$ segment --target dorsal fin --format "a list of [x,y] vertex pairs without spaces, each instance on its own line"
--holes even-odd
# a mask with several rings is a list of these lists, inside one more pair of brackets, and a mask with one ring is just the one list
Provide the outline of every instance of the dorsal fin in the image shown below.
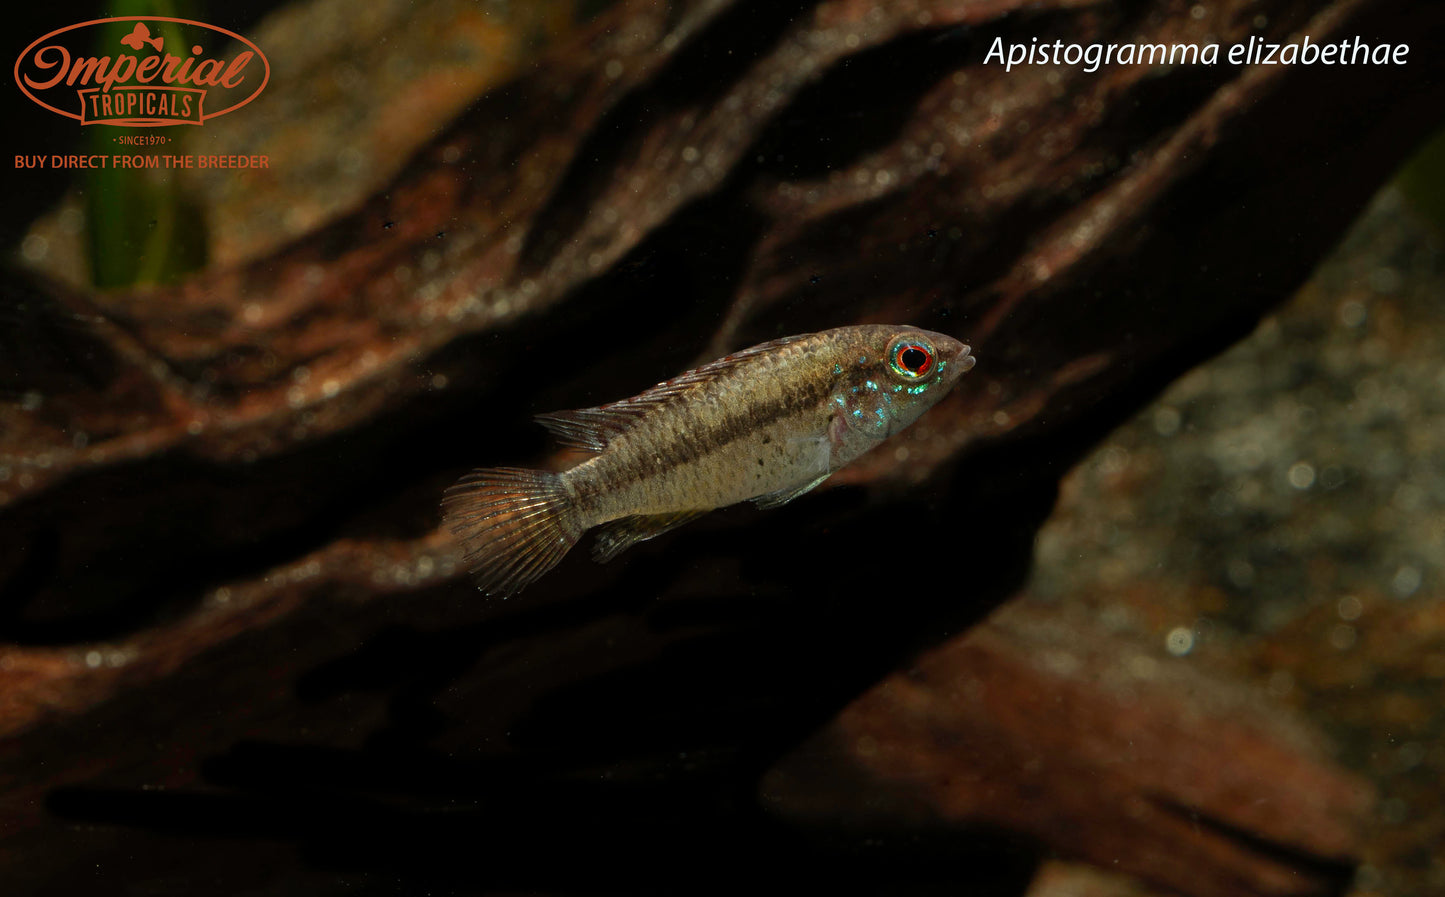
[[698,367],[656,385],[633,397],[595,407],[537,415],[535,419],[552,433],[561,445],[598,453],[602,452],[613,438],[629,429],[638,419],[659,406],[708,382],[740,364],[776,348],[807,338],[812,334],[800,334],[781,338],[753,346]]
[[561,445],[597,453],[603,452],[612,437],[628,428],[632,420],[631,416],[609,414],[602,408],[590,408],[571,411],[562,411],[537,415],[533,418],[548,430]]

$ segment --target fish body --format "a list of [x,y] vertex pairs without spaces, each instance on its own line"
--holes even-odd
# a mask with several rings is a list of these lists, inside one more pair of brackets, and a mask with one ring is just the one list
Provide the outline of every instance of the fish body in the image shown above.
[[512,595],[555,566],[584,532],[601,525],[593,556],[605,562],[627,547],[660,534],[714,509],[751,499],[762,507],[778,506],[814,488],[834,472],[908,425],[943,396],[974,363],[969,347],[946,335],[899,325],[859,325],[780,339],[749,348],[685,373],[629,399],[593,408],[539,415],[538,420],[564,444],[594,453],[591,459],[560,473],[512,468],[478,469],[447,491],[443,506],[447,523],[460,540],[480,586],[490,594]]

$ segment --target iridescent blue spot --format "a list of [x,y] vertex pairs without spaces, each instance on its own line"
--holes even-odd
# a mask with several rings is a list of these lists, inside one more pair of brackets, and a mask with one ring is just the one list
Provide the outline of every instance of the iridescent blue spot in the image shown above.
[[841,374],[843,370],[841,364],[835,364],[833,370],[834,375]]
[[862,409],[856,409],[852,411],[853,416],[860,418],[862,417]]
[[858,360],[860,364],[867,364],[867,356],[860,356]]
[[874,381],[868,380],[864,382],[868,389],[876,391],[878,389],[878,385]]

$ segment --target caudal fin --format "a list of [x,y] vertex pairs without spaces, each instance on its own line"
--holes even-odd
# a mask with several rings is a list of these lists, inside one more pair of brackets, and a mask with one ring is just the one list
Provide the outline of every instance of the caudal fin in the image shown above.
[[559,474],[511,467],[474,470],[447,490],[442,501],[445,522],[462,544],[469,568],[475,573],[479,587],[488,594],[504,597],[515,594],[557,565],[582,534],[575,508]]

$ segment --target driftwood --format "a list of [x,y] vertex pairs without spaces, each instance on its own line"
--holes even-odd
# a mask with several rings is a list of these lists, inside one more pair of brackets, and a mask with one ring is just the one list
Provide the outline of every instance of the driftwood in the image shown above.
[[762,790],[781,813],[819,827],[889,833],[955,831],[960,841],[981,828],[1001,825],[1107,868],[1193,895],[1277,894],[1304,895],[1334,893],[1349,876],[1359,823],[1369,804],[1368,789],[1337,772],[1308,733],[1251,694],[1202,675],[1180,661],[1122,639],[1083,615],[1022,599],[869,691],[767,777]]
[[[1293,289],[1441,109],[1445,88],[1422,66],[1353,68],[1122,67],[1100,71],[983,65],[991,39],[1234,41],[1256,34],[1404,42],[1440,26],[1445,9],[1404,0],[1223,0],[1194,15],[1183,3],[906,2],[616,4],[514,81],[487,94],[362,208],[260,259],[199,274],[179,285],[98,294],[6,274],[7,404],[0,406],[0,637],[1,879],[62,892],[104,871],[161,888],[204,879],[219,894],[278,884],[320,894],[390,875],[483,888],[701,887],[696,869],[746,880],[738,854],[778,860],[800,881],[888,879],[888,870],[846,851],[804,846],[752,810],[763,771],[916,650],[962,631],[1017,590],[1058,476],[1100,435],[1169,379],[1226,345]],[[435,512],[441,489],[472,465],[537,460],[545,445],[528,414],[622,397],[696,361],[764,338],[851,322],[904,320],[968,338],[981,362],[959,391],[895,443],[834,478],[835,489],[772,514],[732,509],[600,568],[576,556],[521,601],[488,604],[470,589]],[[1066,793],[1042,786],[1030,801],[940,804],[941,818],[1021,834],[1094,861],[1132,850],[1127,869],[1187,893],[1329,893],[1354,856],[1349,836],[1300,837],[1301,817],[1252,815],[1230,783],[1266,781],[1294,744],[1267,734],[1240,754],[1230,778],[1183,787],[1164,747]],[[1033,786],[1007,756],[1025,743],[1060,769],[1092,770],[1098,759],[1021,699],[1001,741],[982,739],[968,759],[1019,789]],[[1034,642],[972,635],[921,667],[944,669],[960,655],[982,682],[1028,670]],[[1320,806],[1281,786],[1281,804],[1347,829],[1359,793],[1304,752],[1296,755],[1326,788]],[[827,730],[909,739],[885,684]],[[1208,822],[1206,836],[1174,823],[1142,832],[1126,803],[1159,792]],[[1076,733],[1120,725],[1086,681],[1041,680],[1079,696]],[[1162,728],[1191,752],[1228,749],[1233,729]],[[1166,689],[1148,719],[1174,720],[1195,697]],[[1183,877],[1158,859],[1173,849],[1215,870]],[[1026,847],[999,887],[1015,887],[1034,854]],[[959,732],[989,731],[962,707]],[[1251,838],[1269,858],[1229,854]]]

